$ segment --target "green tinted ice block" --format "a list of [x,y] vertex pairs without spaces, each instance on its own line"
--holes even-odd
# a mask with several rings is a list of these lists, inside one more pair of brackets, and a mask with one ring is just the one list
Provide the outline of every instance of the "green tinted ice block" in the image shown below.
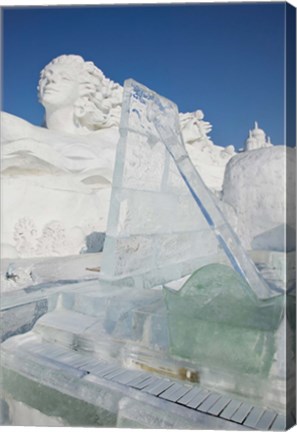
[[168,315],[171,353],[195,362],[198,367],[212,367],[242,373],[259,374],[266,377],[269,373],[276,349],[275,334],[282,318],[284,309],[284,297],[280,296],[267,300],[260,300],[247,295],[246,282],[228,266],[217,264],[210,264],[196,271],[178,292],[164,288],[164,292]]

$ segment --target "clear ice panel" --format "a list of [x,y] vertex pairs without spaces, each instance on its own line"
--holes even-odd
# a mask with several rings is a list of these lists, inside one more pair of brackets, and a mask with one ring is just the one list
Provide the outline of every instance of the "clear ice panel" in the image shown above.
[[177,234],[183,232],[188,232],[204,230],[208,230],[208,225],[203,215],[198,213],[196,208],[195,203],[189,194],[185,195],[179,194],[166,193],[143,190],[121,189],[115,187],[113,193],[114,201],[110,204],[116,207],[118,217],[116,223],[109,229],[109,234],[118,237],[126,237],[132,235],[148,235]]
[[203,214],[197,210],[195,202],[180,175],[173,160],[161,139],[154,125],[149,118],[150,107],[160,103],[172,112],[178,114],[176,106],[168,100],[148,91],[130,79],[125,85],[120,131],[120,139],[117,152],[107,232],[101,269],[102,279],[143,287],[152,287],[180,277],[193,271],[201,265],[215,260],[220,248],[213,232],[210,230]]
[[277,348],[276,332],[279,327],[284,311],[284,297],[280,296],[256,302],[247,294],[247,283],[241,276],[228,266],[220,264],[210,264],[196,271],[185,283],[181,290],[177,292],[165,288],[164,293],[168,316],[171,354],[187,359],[202,367],[211,367],[217,369],[255,375],[268,376],[272,366]]
[[222,253],[230,265],[248,282],[247,289],[255,298],[269,297],[271,292],[250,259],[242,248],[236,235],[225,219],[214,198],[195,169],[186,151],[180,132],[178,110],[175,104],[132,80],[127,80],[125,84],[120,127],[120,140],[118,144],[108,225],[101,270],[102,279],[126,280],[140,286],[151,286],[152,280],[158,285],[183,276],[196,270],[201,263],[221,262]]

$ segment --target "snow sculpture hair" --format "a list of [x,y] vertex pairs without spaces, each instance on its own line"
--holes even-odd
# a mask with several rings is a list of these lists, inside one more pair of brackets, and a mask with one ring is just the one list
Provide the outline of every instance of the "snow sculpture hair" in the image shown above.
[[210,138],[208,135],[212,129],[212,125],[208,122],[203,120],[204,118],[204,114],[202,110],[198,110],[190,113],[180,113],[179,118],[183,137],[186,143],[191,144],[199,142],[211,142]]
[[82,128],[88,131],[93,131],[99,129],[108,127],[119,124],[120,113],[122,100],[122,87],[118,84],[106,78],[101,70],[95,66],[93,62],[85,61],[81,56],[75,55],[61,55],[53,60],[41,71],[38,89],[38,94],[40,102],[44,105],[43,98],[43,92],[48,81],[47,75],[50,70],[57,65],[64,67],[78,81],[79,91],[79,96],[74,104],[73,111],[74,122],[78,128]]

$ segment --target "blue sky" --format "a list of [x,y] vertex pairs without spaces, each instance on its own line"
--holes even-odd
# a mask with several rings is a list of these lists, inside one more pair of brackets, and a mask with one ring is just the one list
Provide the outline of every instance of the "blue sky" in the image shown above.
[[212,139],[218,145],[234,145],[237,149],[241,147],[256,119],[275,144],[283,144],[284,126],[284,21],[285,3],[233,4],[119,6],[3,8],[3,92],[2,109],[40,126],[43,119],[43,109],[37,100],[36,89],[41,69],[56,56],[63,54],[78,54],[95,63],[108,77],[121,84],[128,78],[133,78],[176,102],[181,113],[201,109],[205,112],[205,119],[213,124]]

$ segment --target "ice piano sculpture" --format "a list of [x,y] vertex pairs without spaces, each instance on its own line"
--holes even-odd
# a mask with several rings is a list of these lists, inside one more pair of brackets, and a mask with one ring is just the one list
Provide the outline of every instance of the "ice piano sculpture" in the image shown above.
[[125,84],[121,123],[108,225],[99,286],[93,283],[83,283],[60,294],[56,308],[39,319],[31,332],[8,340],[3,344],[6,387],[13,393],[13,382],[18,383],[18,379],[12,377],[14,371],[42,385],[100,407],[101,425],[110,425],[160,428],[263,429],[283,429],[295,422],[290,413],[295,407],[288,407],[289,381],[294,375],[294,370],[288,370],[284,352],[286,343],[293,343],[294,338],[286,340],[286,326],[295,326],[286,310],[294,310],[294,296],[286,297],[263,279],[224,217],[214,197],[205,185],[189,159],[181,137],[176,105],[134,81],[129,79]]
[[[262,376],[267,376],[272,365],[276,347],[275,335],[283,315],[284,299],[263,279],[219,208],[212,193],[206,187],[187,154],[179,128],[178,110],[175,104],[131,80],[126,82],[121,127],[121,140],[119,145],[102,270],[102,277],[114,283],[133,286],[138,289],[164,285],[165,302],[167,307],[171,352],[203,365],[212,365],[220,369],[228,369],[233,373],[251,373]],[[182,277],[192,274],[178,292],[165,285]]]

